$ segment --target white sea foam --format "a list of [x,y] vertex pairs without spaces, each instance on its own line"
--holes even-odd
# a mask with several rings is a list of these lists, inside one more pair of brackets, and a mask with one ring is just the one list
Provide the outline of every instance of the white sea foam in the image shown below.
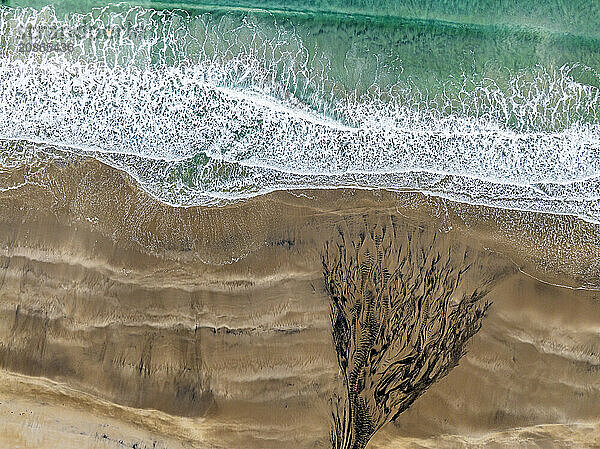
[[[448,89],[429,96],[407,83],[373,87],[363,95],[343,85],[329,69],[327,57],[305,48],[299,35],[274,23],[268,30],[250,17],[237,22],[228,17],[196,16],[120,6],[59,19],[53,10],[0,9],[0,24],[3,40],[0,56],[0,165],[6,167],[31,163],[36,148],[52,146],[69,155],[94,157],[132,175],[144,189],[163,201],[176,205],[217,204],[281,189],[353,187],[418,190],[456,200],[499,207],[575,215],[592,222],[600,223],[600,93],[596,87],[575,81],[572,67],[549,68],[535,67],[533,80],[530,72],[515,72],[507,85],[485,77],[450,80]],[[18,52],[25,24],[41,30],[39,40],[58,27],[79,30],[72,52]],[[31,151],[16,153],[14,142],[37,142]]]

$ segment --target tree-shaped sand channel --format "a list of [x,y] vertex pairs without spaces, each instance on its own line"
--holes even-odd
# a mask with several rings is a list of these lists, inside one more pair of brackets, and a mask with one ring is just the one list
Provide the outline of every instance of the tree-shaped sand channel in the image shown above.
[[466,249],[456,254],[456,248],[438,243],[441,237],[438,233],[428,233],[420,229],[402,230],[390,220],[386,225],[366,225],[352,237],[340,229],[336,239],[327,242],[323,255],[323,264],[325,283],[331,302],[332,335],[346,392],[333,400],[331,442],[334,449],[363,449],[373,435],[384,425],[399,416],[431,385],[450,371],[465,353],[465,345],[478,330],[489,304],[484,298],[486,291],[464,287],[463,278],[469,267]]

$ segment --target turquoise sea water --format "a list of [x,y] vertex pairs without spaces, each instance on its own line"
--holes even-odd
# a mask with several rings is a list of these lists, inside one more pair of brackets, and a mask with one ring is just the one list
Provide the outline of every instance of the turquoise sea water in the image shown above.
[[220,204],[279,189],[352,187],[418,190],[464,202],[500,207],[576,215],[591,222],[600,222],[600,7],[599,1],[381,1],[153,2],[110,4],[99,2],[9,2],[0,9],[0,168],[42,163],[49,158],[91,156],[131,174],[144,189],[163,201],[177,205]]

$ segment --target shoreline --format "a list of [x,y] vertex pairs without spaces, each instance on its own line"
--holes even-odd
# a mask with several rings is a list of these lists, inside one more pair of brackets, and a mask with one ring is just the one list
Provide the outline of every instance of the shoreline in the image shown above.
[[[333,216],[359,214],[361,210],[372,210],[400,216],[415,223],[425,222],[445,233],[463,233],[478,240],[483,246],[512,260],[518,269],[541,281],[564,287],[595,290],[600,287],[600,260],[593,255],[600,254],[600,226],[572,215],[554,214],[493,207],[460,202],[416,191],[396,191],[376,189],[347,188],[278,190],[221,206],[174,206],[157,199],[147,192],[128,174],[94,159],[83,159],[69,162],[53,161],[32,181],[27,181],[26,166],[6,171],[7,184],[12,183],[21,187],[0,192],[0,200],[14,198],[29,202],[39,200],[39,208],[54,208],[53,214],[66,225],[88,226],[91,232],[99,232],[108,238],[118,232],[125,241],[136,240],[135,228],[154,235],[170,236],[169,240],[182,239],[184,243],[169,242],[169,248],[160,247],[161,251],[177,251],[179,259],[187,252],[194,252],[194,259],[204,260],[199,253],[212,246],[209,237],[201,234],[212,221],[221,223],[221,233],[225,233],[231,222],[233,235],[261,233],[266,238],[265,227],[294,229],[298,228],[284,214],[291,214],[301,220],[310,220],[312,215],[327,214]],[[207,264],[228,264],[247,256],[252,251],[247,241],[241,243],[230,259],[205,258]],[[113,230],[122,208],[127,208],[132,214],[123,218],[127,221],[124,229]],[[45,199],[39,193],[56,196],[59,192],[46,192],[49,183],[68,197]],[[151,221],[164,218],[168,221],[178,220],[171,233],[166,227]],[[252,215],[261,215],[254,228],[241,217]],[[79,208],[63,215],[65,207],[75,200]],[[140,238],[138,242],[151,249],[154,245],[151,238]],[[216,243],[219,238],[213,230],[210,235]],[[253,237],[255,249],[262,238]],[[185,244],[194,247],[178,251]],[[89,180],[90,186],[77,185]],[[587,270],[581,273],[582,265],[587,265]],[[286,212],[277,214],[280,207]]]

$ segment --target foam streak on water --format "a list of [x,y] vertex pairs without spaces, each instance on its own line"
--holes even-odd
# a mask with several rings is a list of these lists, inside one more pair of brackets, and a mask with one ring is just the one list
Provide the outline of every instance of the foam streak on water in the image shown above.
[[[499,207],[576,215],[588,221],[600,222],[600,92],[596,86],[576,80],[575,70],[596,76],[592,69],[575,65],[514,70],[503,80],[471,72],[439,83],[440,89],[430,91],[407,80],[371,82],[362,87],[337,70],[327,49],[309,47],[292,27],[280,25],[272,18],[197,16],[118,6],[79,16],[57,17],[53,10],[1,9],[0,114],[0,164],[3,169],[33,162],[42,147],[47,155],[91,156],[132,175],[144,189],[161,200],[175,205],[220,204],[280,189],[353,187],[418,190],[456,200]],[[77,40],[72,52],[17,52],[23,24],[75,27],[92,21],[96,30],[128,26],[145,32],[135,35],[121,34],[118,39],[88,38]],[[375,74],[402,72],[401,61],[394,67],[383,67]],[[17,143],[29,142],[26,152],[16,153]]]

